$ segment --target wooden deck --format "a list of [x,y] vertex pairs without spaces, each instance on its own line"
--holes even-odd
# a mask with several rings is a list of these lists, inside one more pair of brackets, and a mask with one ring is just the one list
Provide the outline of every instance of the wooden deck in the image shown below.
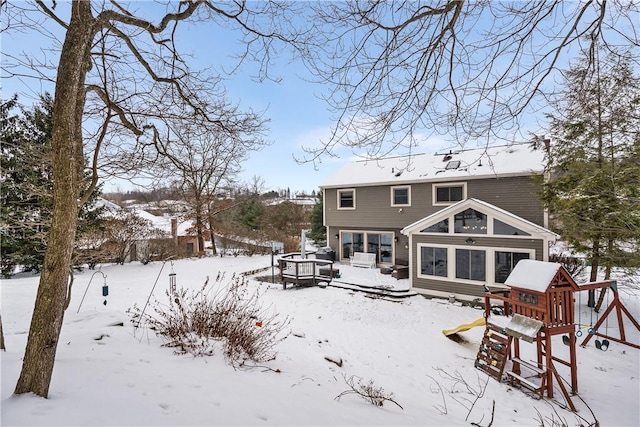
[[333,261],[321,259],[302,259],[300,253],[283,254],[278,260],[278,265],[280,272],[280,278],[285,290],[288,283],[295,285],[311,286],[320,283],[330,283],[334,277]]

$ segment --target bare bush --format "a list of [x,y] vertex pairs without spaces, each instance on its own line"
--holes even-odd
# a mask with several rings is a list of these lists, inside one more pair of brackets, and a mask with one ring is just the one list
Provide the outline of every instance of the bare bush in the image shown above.
[[274,346],[289,335],[283,332],[290,322],[289,318],[282,319],[268,307],[264,309],[260,301],[260,292],[251,292],[244,277],[233,276],[226,284],[223,275],[219,273],[212,287],[208,285],[209,278],[199,290],[178,289],[174,293],[166,292],[169,304],[163,304],[154,299],[150,304],[156,314],[145,314],[136,306],[128,310],[134,324],[139,325],[142,320],[159,335],[167,339],[165,346],[175,348],[178,354],[191,354],[195,356],[213,355],[216,343],[221,343],[226,360],[234,367],[243,366],[247,360],[255,362],[264,362],[275,358]]
[[[444,401],[444,395],[443,390],[447,391],[449,396],[455,401],[464,407],[468,411],[465,419],[467,421],[477,402],[484,397],[488,383],[488,377],[482,378],[476,371],[476,383],[472,384],[465,379],[460,372],[456,371],[452,374],[439,367],[434,369],[439,373],[439,376],[451,384],[444,389],[435,379],[434,382],[438,385]],[[444,407],[446,410],[446,402]]]
[[548,257],[550,262],[556,262],[562,264],[569,273],[574,277],[580,276],[586,268],[586,264],[585,260],[574,256],[562,255],[556,254],[552,254]]
[[335,400],[339,400],[343,396],[349,394],[355,394],[364,399],[373,405],[382,407],[385,401],[393,403],[402,409],[404,408],[393,399],[393,393],[384,392],[384,388],[376,386],[372,379],[365,383],[362,378],[355,376],[351,376],[348,378],[343,375],[344,380],[349,387],[349,389],[336,396]]

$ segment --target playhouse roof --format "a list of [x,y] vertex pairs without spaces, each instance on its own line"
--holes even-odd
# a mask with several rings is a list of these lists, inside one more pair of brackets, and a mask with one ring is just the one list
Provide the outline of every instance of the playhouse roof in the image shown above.
[[346,164],[325,182],[320,187],[327,188],[336,188],[348,186],[389,185],[407,184],[421,182],[447,181],[529,175],[544,171],[544,149],[533,150],[529,144],[520,143],[503,146],[482,147],[474,149],[460,150],[448,150],[444,152],[432,154],[413,154],[408,156],[356,161]]
[[505,281],[505,284],[509,286],[531,290],[539,292],[545,292],[560,269],[564,267],[559,263],[549,262],[527,259],[519,261]]

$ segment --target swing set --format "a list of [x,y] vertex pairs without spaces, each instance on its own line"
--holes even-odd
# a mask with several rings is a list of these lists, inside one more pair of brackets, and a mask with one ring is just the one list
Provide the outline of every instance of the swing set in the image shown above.
[[[575,337],[579,338],[583,336],[582,330],[586,328],[588,335],[593,335],[597,332],[593,322],[593,313],[596,312],[596,324],[599,320],[599,310],[594,306],[590,306],[590,320],[588,325],[582,323],[582,292],[578,291],[578,322],[576,325]],[[609,340],[605,339],[601,341],[597,339],[595,341],[595,345],[599,350],[606,351],[610,344]],[[570,340],[569,335],[563,335],[562,338],[564,344],[569,346]],[[608,333],[608,319],[606,319],[605,328]],[[601,292],[606,293],[606,287]],[[609,298],[607,293],[607,307]]]
[[[612,280],[577,284],[567,270],[560,264],[533,260],[521,260],[515,267],[505,283],[509,289],[485,293],[485,309],[486,331],[476,359],[476,367],[499,381],[503,381],[503,372],[506,376],[506,380],[512,384],[529,389],[541,397],[554,398],[554,379],[572,412],[576,410],[570,395],[578,393],[577,358],[577,339],[583,335],[580,310],[577,325],[575,321],[575,292],[580,300],[581,292],[599,289],[604,292],[610,289],[613,296],[604,313],[593,322],[593,311],[587,336],[579,346],[585,347],[592,337],[603,338],[596,340],[596,347],[606,352],[611,340],[640,350],[640,345],[629,341],[625,332],[623,313],[640,332],[640,325],[620,300],[616,282]],[[553,336],[562,335],[562,342],[569,347],[568,361],[553,352]],[[536,361],[522,360],[521,341],[535,344]],[[620,337],[610,335],[608,329],[608,319],[615,311]],[[562,365],[570,369],[570,391],[566,388],[557,368]],[[496,300],[502,302],[504,316],[493,316],[493,304]],[[605,334],[599,330],[605,323]]]
[[[640,345],[627,340],[623,315],[640,331],[640,323],[635,319],[624,305],[620,299],[616,281],[606,281],[604,282],[591,282],[579,285],[579,292],[599,289],[603,292],[607,292],[607,307],[601,317],[596,311],[596,323],[593,325],[593,317],[594,307],[591,307],[590,316],[590,324],[587,330],[588,334],[579,346],[585,347],[592,338],[599,337],[603,340],[595,338],[595,347],[603,351],[608,349],[611,341],[617,342],[640,350]],[[609,334],[609,317],[614,314],[618,323],[619,337],[615,337]],[[584,326],[580,323],[581,315],[581,311],[579,307],[578,316],[578,328],[575,333],[576,337],[580,337],[583,335],[581,330]],[[612,301],[609,301],[609,288],[613,296]],[[601,333],[600,328],[604,323],[605,333]],[[579,293],[579,306],[581,302],[581,293]],[[563,341],[568,340],[568,337],[563,337]]]

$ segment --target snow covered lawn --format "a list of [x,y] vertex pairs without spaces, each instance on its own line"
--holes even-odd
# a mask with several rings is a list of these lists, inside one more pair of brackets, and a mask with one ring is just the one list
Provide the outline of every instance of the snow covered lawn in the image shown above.
[[[65,316],[49,400],[30,395],[12,396],[20,369],[39,277],[27,275],[1,281],[1,311],[7,349],[1,356],[1,425],[93,426],[228,425],[466,425],[489,425],[495,400],[494,426],[540,425],[542,417],[546,426],[561,418],[569,425],[589,424],[594,419],[587,407],[577,398],[573,399],[580,412],[573,414],[546,400],[536,400],[522,391],[489,378],[473,366],[483,332],[481,326],[460,334],[465,341],[458,343],[444,337],[441,331],[482,318],[482,311],[436,299],[430,300],[417,295],[396,303],[344,288],[288,288],[252,280],[250,286],[264,290],[264,306],[291,319],[291,334],[277,346],[277,359],[250,369],[235,370],[226,364],[221,352],[211,357],[178,356],[147,328],[134,330],[126,311],[135,304],[143,307],[159,274],[162,263],[102,266],[110,292],[103,306],[102,277],[96,273],[79,313],[76,312],[93,271],[87,270],[76,275],[72,303]],[[640,351],[612,342],[607,353],[596,349],[591,342],[587,348],[578,348],[579,392],[602,426],[640,426]],[[178,287],[200,288],[209,275],[213,280],[221,270],[229,277],[235,272],[244,272],[271,265],[269,256],[180,260],[173,265]],[[344,380],[354,376],[383,388],[403,409],[389,402],[379,408],[354,395],[337,396],[349,388]],[[408,287],[408,280],[397,281],[376,271],[339,265],[343,281],[359,281],[366,285]],[[153,294],[162,302],[172,266],[166,263]],[[638,319],[640,311],[637,296],[621,293],[625,304]],[[634,329],[627,330],[629,340],[638,343],[640,339]],[[553,352],[567,351],[558,336]],[[342,367],[326,359],[342,360]]]

